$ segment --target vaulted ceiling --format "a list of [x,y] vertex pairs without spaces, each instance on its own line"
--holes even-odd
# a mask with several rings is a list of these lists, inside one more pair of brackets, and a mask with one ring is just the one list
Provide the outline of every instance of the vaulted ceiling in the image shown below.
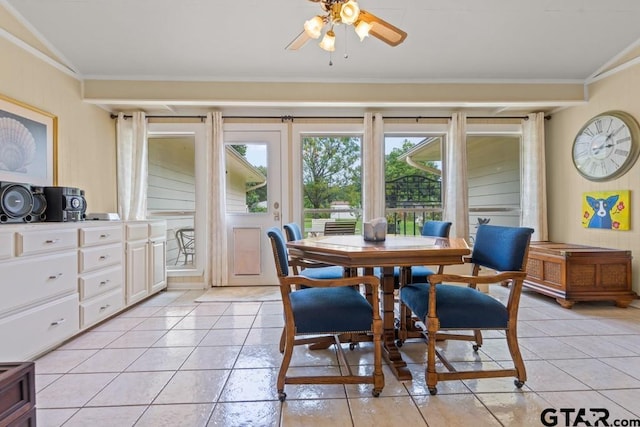
[[81,79],[132,80],[284,82],[355,82],[381,83],[490,82],[495,83],[526,82],[583,83],[635,52],[640,35],[640,0],[359,0],[360,7],[406,31],[408,36],[405,42],[393,48],[370,36],[361,43],[351,29],[341,25],[336,28],[337,47],[331,57],[313,40],[298,51],[285,51],[285,46],[301,32],[304,21],[322,12],[318,3],[305,0],[254,0],[232,1],[199,0],[0,0],[10,13],[37,36],[57,58]]

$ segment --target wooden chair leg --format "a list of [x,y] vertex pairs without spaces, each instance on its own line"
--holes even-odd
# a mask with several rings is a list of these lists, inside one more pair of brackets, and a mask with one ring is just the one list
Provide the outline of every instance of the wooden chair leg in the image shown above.
[[482,334],[480,330],[474,330],[474,335],[476,344],[473,347],[474,351],[476,351],[477,352],[480,347],[481,347],[483,343],[483,339]]
[[427,318],[427,337],[428,335],[427,344],[427,357],[426,380],[428,389],[431,395],[437,395],[437,389],[438,375],[436,369],[436,338],[438,326],[437,327],[438,319],[436,318]]
[[284,392],[284,388],[286,380],[286,376],[292,357],[294,346],[294,342],[295,338],[292,333],[287,333],[283,336],[285,336],[284,352],[283,357],[279,371],[277,381],[277,391],[279,396],[279,400],[283,403],[286,398],[286,393]]
[[516,373],[517,378],[514,382],[517,388],[521,388],[524,384],[527,378],[525,366],[522,357],[517,340],[517,333],[515,328],[509,328],[506,332],[506,337],[508,346],[514,365],[517,375]]
[[281,336],[279,345],[279,349],[280,353],[283,353],[285,348],[286,330],[284,327]]

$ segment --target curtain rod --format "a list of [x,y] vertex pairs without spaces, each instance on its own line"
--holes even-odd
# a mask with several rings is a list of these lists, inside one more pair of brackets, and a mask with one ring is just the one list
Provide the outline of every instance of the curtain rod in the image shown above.
[[[223,119],[278,119],[283,122],[288,121],[293,121],[296,119],[362,119],[364,116],[295,116],[285,115],[283,116],[223,116]],[[383,116],[382,119],[414,119],[418,121],[421,119],[450,119],[452,116]],[[207,115],[147,115],[146,118],[190,118],[204,120]],[[479,119],[483,120],[490,119],[521,119],[528,120],[528,116],[467,116],[467,119]],[[109,115],[112,119],[116,119],[119,115],[113,114]],[[122,116],[126,119],[133,117],[130,115],[125,115]],[[550,120],[552,116],[544,116],[545,120]]]

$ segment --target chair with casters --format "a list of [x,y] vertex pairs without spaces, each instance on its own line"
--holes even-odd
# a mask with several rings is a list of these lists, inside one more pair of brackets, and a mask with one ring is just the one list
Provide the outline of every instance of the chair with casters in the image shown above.
[[[397,290],[399,288],[401,283],[421,282],[425,282],[428,276],[435,273],[429,267],[423,266],[415,266],[411,267],[394,267],[394,285]],[[442,237],[449,237],[450,228],[452,223],[444,221],[426,221],[421,232],[421,236]],[[381,270],[377,267],[375,271],[377,275],[381,275]],[[438,272],[442,272],[441,267]],[[404,278],[401,280],[403,274]]]
[[179,252],[176,258],[175,264],[177,264],[182,255],[184,258],[183,265],[189,264],[189,257],[191,258],[191,262],[194,263],[195,249],[195,235],[194,228],[187,227],[189,228],[181,228],[175,231],[175,235],[178,246]]
[[[284,312],[284,344],[281,348],[283,356],[277,379],[277,389],[279,400],[286,400],[285,384],[373,384],[372,395],[378,397],[384,386],[384,377],[382,371],[382,321],[379,311],[379,279],[374,276],[362,276],[324,280],[312,279],[298,275],[290,275],[287,250],[284,237],[278,228],[274,227],[266,231],[272,245],[276,269],[279,280]],[[324,343],[335,346],[342,375],[305,375],[293,376],[288,373],[295,346]],[[373,364],[370,374],[358,374],[353,372],[346,359],[342,345],[348,342],[350,349],[356,348],[348,337],[357,339],[366,334],[373,347]],[[360,285],[364,285],[371,297],[370,303],[359,290]]]
[[[344,268],[339,266],[310,261],[294,257],[289,256],[289,263],[294,275],[302,275],[302,276],[314,279],[334,279],[344,277]],[[283,226],[286,235],[287,241],[299,240],[303,239],[301,229],[297,223],[288,223]]]
[[[441,237],[449,237],[451,227],[452,223],[445,221],[426,221],[423,226],[421,234],[422,236]],[[413,266],[411,267],[406,267],[407,271],[406,273],[411,283],[421,283],[426,281],[428,276],[435,272],[426,266]],[[443,266],[439,266],[438,273],[443,273]]]
[[[520,389],[526,380],[526,372],[517,341],[517,319],[519,302],[524,279],[530,238],[534,230],[530,228],[481,225],[478,229],[472,254],[468,261],[473,265],[471,275],[441,274],[430,274],[427,283],[414,283],[403,286],[400,291],[401,300],[424,325],[423,333],[427,343],[426,381],[429,392],[434,396],[437,392],[437,382],[445,380],[515,376],[514,385]],[[436,340],[457,340],[474,341],[473,350],[477,352],[482,343],[482,330],[498,330],[504,332],[514,366],[503,369],[457,371],[436,346]],[[476,289],[477,284],[510,283],[506,305],[488,294]],[[436,371],[436,356],[448,370]],[[481,267],[487,272],[479,276]]]

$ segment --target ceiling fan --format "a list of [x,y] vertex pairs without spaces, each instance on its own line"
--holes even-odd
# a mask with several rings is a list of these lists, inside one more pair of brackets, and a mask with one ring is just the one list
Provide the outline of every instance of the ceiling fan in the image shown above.
[[318,39],[322,34],[323,28],[327,26],[324,37],[319,44],[322,49],[330,52],[335,50],[335,34],[333,30],[334,26],[339,24],[352,25],[361,42],[370,34],[391,46],[397,46],[405,40],[407,33],[391,24],[360,8],[356,0],[308,0],[315,3],[319,3],[325,14],[315,16],[304,23],[304,29],[285,49],[290,50],[297,50],[304,46],[310,39]]

